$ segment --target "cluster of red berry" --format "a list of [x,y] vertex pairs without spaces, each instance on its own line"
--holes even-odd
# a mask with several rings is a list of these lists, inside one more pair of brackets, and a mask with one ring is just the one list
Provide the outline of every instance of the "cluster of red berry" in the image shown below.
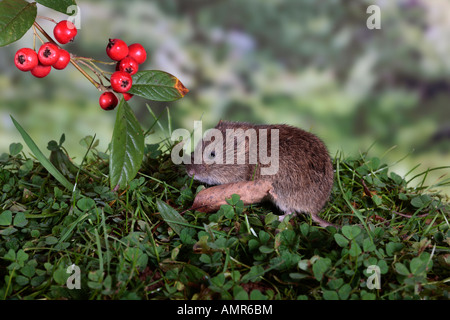
[[[110,39],[106,49],[106,53],[112,60],[117,61],[115,72],[113,72],[109,80],[111,87],[104,87],[101,82],[95,84],[98,88],[104,91],[99,98],[99,103],[102,109],[107,110],[112,110],[118,105],[118,99],[115,93],[119,93],[123,94],[124,99],[128,101],[133,95],[128,93],[132,85],[132,76],[138,71],[139,65],[143,63],[147,58],[147,53],[143,46],[139,43],[135,43],[128,46],[122,39]],[[73,56],[67,51],[63,49],[53,41],[43,43],[37,52],[29,48],[21,48],[16,52],[14,61],[17,68],[22,71],[30,71],[35,77],[42,78],[48,75],[52,68],[60,70],[64,69],[71,60],[77,68],[75,60],[83,58]],[[63,44],[73,41],[77,34],[77,30],[74,24],[67,20],[63,20],[56,24],[53,31],[53,35],[58,43]]]
[[[111,76],[110,81],[111,87],[115,92],[123,94],[125,100],[131,99],[132,95],[127,92],[132,87],[132,76],[138,71],[139,65],[146,61],[147,53],[141,44],[135,43],[128,46],[122,39],[109,39],[109,42],[106,48],[106,53],[112,60],[117,61],[116,70]],[[100,106],[105,110],[112,110],[117,106],[118,100],[116,96],[113,92],[107,91],[100,96],[99,101]]]
[[[35,50],[28,48],[22,48],[17,51],[15,55],[15,64],[18,69],[25,72],[30,71],[35,77],[42,78],[49,74],[53,65],[53,69],[62,70],[67,66],[71,59],[69,52],[50,42],[43,43],[36,54]],[[55,27],[53,31],[55,39],[61,44],[65,44],[73,40],[77,33],[77,28],[69,21],[65,20],[58,23]]]

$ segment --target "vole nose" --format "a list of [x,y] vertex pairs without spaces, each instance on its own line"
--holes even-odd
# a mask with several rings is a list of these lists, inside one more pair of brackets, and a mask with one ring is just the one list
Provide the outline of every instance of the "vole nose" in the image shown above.
[[192,177],[194,174],[194,169],[192,167],[188,167],[187,166],[186,171],[188,175],[188,176]]

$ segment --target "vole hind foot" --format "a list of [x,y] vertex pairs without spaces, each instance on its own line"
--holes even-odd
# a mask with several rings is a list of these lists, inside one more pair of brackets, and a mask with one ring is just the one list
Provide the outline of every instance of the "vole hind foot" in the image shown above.
[[[314,214],[311,214],[311,219],[322,227],[325,228],[329,226],[339,229],[339,227],[325,220],[321,219],[318,215]],[[291,213],[285,213],[277,217],[280,222],[283,222],[284,218],[292,213],[294,217],[295,216],[298,215],[295,212]]]

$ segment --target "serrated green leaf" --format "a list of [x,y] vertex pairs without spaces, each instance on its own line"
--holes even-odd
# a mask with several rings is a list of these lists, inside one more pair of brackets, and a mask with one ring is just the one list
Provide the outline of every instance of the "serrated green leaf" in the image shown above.
[[129,92],[131,94],[143,97],[155,101],[173,101],[182,98],[188,91],[180,81],[174,76],[163,71],[155,70],[144,70],[136,73],[133,77],[133,84]]
[[71,14],[71,11],[69,9],[70,6],[76,6],[76,4],[75,0],[35,0],[42,5],[62,13],[69,14]]
[[123,98],[118,107],[111,145],[111,151],[109,168],[110,170],[110,181],[111,189],[124,189],[129,181],[135,177],[142,163],[145,147],[143,131],[132,110]]
[[16,41],[23,37],[24,34],[30,29],[34,22],[37,14],[36,4],[27,2],[23,0],[3,0],[0,4],[0,47],[7,45]]

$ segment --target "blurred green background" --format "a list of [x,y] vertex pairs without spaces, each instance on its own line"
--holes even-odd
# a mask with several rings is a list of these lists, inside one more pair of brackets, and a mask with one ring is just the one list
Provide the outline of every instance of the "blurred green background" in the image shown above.
[[[142,68],[164,70],[177,76],[191,91],[185,98],[173,103],[148,103],[164,124],[167,120],[165,109],[169,106],[173,129],[182,127],[192,131],[194,120],[203,119],[204,130],[215,125],[221,119],[273,123],[288,123],[318,134],[328,145],[331,155],[341,152],[346,156],[356,155],[369,149],[369,155],[378,157],[390,165],[408,156],[392,168],[402,175],[421,163],[415,174],[432,167],[450,165],[450,2],[446,0],[321,1],[307,0],[156,0],[101,1],[79,0],[81,27],[74,43],[64,46],[68,50],[78,55],[107,60],[105,49],[108,38],[122,38],[128,43],[141,42],[147,49],[150,57]],[[18,47],[32,47],[33,36],[30,31],[19,42],[0,49],[0,153],[7,152],[10,142],[22,142],[8,115],[13,115],[45,152],[48,140],[58,140],[63,132],[66,136],[65,148],[76,161],[80,161],[86,149],[78,143],[84,136],[96,134],[100,142],[99,151],[105,151],[110,140],[116,112],[104,112],[98,105],[99,92],[72,66],[63,71],[53,71],[47,78],[37,79],[14,68],[13,56]],[[154,122],[142,99],[135,97],[130,101],[144,129]],[[381,30],[369,30],[365,24],[370,15],[366,11],[371,3],[381,7]],[[430,173],[427,183],[433,184],[445,173],[449,179],[450,169]],[[59,20],[66,16],[39,6],[38,13]],[[157,131],[150,140],[158,141],[167,136],[167,132]],[[42,20],[41,25],[51,34],[52,23]],[[443,191],[450,194],[447,186]]]

